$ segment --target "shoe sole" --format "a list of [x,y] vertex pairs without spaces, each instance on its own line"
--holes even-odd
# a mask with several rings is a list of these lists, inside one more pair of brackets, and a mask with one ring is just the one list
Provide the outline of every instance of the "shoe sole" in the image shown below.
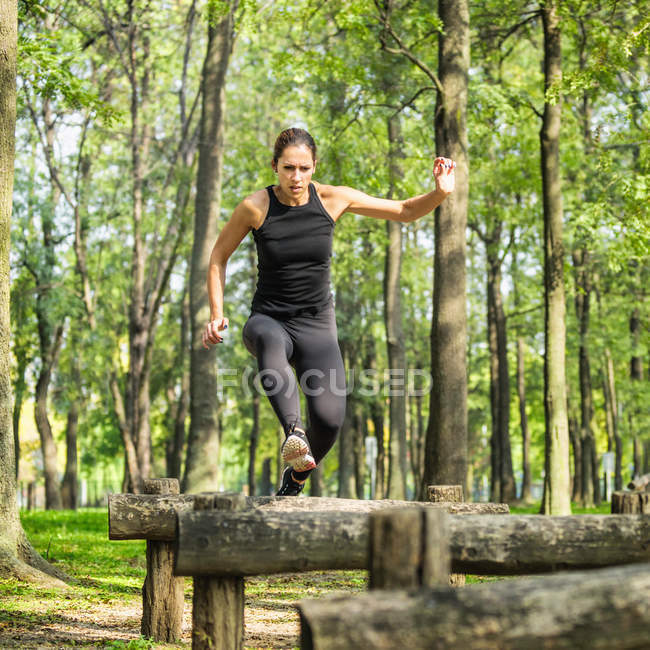
[[315,468],[316,464],[314,458],[311,456],[309,447],[305,441],[298,436],[291,435],[286,439],[282,449],[282,455],[283,461],[292,466],[295,471],[306,471]]

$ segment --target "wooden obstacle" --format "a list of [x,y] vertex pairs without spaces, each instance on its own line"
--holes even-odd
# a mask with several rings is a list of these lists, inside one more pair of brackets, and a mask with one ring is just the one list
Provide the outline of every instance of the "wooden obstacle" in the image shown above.
[[[176,540],[177,514],[194,510],[196,500],[205,503],[205,495],[180,495],[177,479],[151,479],[146,482],[145,494],[109,494],[108,504],[109,522],[109,538],[113,540],[147,539],[147,575],[143,589],[143,607],[142,634],[158,641],[171,641],[180,635],[183,597],[182,591],[183,579],[173,576],[174,555],[173,544]],[[416,508],[424,504],[429,508],[456,514],[509,513],[508,504],[494,504],[486,503],[474,504],[437,502],[421,504],[391,500],[376,500],[370,501],[309,497],[292,498],[280,497],[245,497],[239,495],[236,508],[246,511],[262,511],[275,514],[302,511],[314,512],[333,511],[367,514],[378,509],[393,508]],[[434,486],[428,491],[434,498],[447,488]],[[210,495],[208,501],[216,495]]]
[[[306,650],[346,650],[350,648],[371,648],[375,650],[449,648],[477,649],[564,648],[646,648],[648,643],[648,620],[650,613],[650,563],[642,564],[487,584],[459,590],[445,585],[450,565],[451,521],[458,520],[442,513],[422,510],[418,521],[417,511],[395,511],[371,513],[370,532],[370,593],[359,596],[335,596],[303,601],[298,605],[301,623],[301,649]],[[637,547],[647,546],[650,517],[629,517],[637,522]],[[560,528],[570,524],[569,544],[577,542],[575,531],[577,517],[563,517]],[[548,537],[556,552],[561,545],[558,529],[550,528]],[[503,551],[505,529],[493,535],[498,543],[496,554]],[[594,535],[586,535],[590,548]],[[542,521],[558,521],[543,516]]]
[[[110,494],[108,498],[109,540],[124,540],[143,539],[161,541],[174,541],[176,534],[176,517],[178,512],[192,511],[196,495],[162,494],[126,494]],[[316,497],[304,497],[292,498],[272,497],[245,497],[245,506],[247,510],[279,511],[283,512],[304,511],[370,512],[380,509],[426,506],[432,508],[439,508],[451,514],[476,515],[509,513],[508,504],[490,503],[407,502],[395,500],[365,500]],[[155,481],[168,479],[151,479]]]
[[[179,512],[175,571],[181,575],[256,575],[311,570],[368,569],[369,522],[370,512],[269,512],[250,510],[234,513],[215,511]],[[467,515],[448,519],[452,571],[481,575],[516,575],[596,568],[650,561],[650,517],[630,515],[585,515],[554,517],[538,515]]]
[[406,591],[384,590],[353,596],[332,596],[299,603],[301,623],[301,649],[306,650],[347,650],[351,648],[370,648],[374,650],[450,648],[474,649],[565,648],[582,648],[609,650],[616,648],[647,648],[649,638],[650,564],[644,564],[495,582],[458,589],[442,586]]
[[650,492],[634,491],[617,491],[612,494],[611,507],[612,514],[650,514]]
[[[113,495],[109,501],[109,527],[111,539],[132,539],[146,536],[173,546],[173,551],[167,555],[165,573],[169,573],[169,562],[175,562],[175,574],[191,575],[195,580],[193,647],[240,648],[243,622],[243,576],[318,569],[369,569],[372,587],[439,585],[442,572],[448,577],[450,570],[478,574],[516,575],[570,569],[590,568],[650,561],[650,517],[601,515],[564,517],[524,516],[493,514],[450,516],[445,524],[435,518],[450,513],[509,511],[504,504],[422,503],[310,498],[246,497],[242,495]],[[397,523],[377,524],[378,518],[393,516]],[[384,559],[371,549],[375,548],[392,549]],[[165,632],[164,622],[152,635]],[[163,603],[168,595],[161,592],[157,596]],[[373,535],[383,541],[373,547]]]

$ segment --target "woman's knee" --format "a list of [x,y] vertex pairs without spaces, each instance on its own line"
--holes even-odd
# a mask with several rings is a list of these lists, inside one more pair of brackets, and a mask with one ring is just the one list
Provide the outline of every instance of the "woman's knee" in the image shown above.
[[310,428],[319,435],[330,438],[335,439],[343,426],[345,415],[345,400],[338,397],[332,397],[327,400],[322,400],[311,408],[309,413],[310,419]]

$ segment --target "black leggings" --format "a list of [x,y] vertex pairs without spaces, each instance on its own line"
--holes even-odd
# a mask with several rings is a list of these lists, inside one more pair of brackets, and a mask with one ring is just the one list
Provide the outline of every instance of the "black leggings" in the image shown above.
[[[286,433],[294,423],[303,429],[298,390],[298,382],[306,397],[309,427],[306,431],[315,461],[319,463],[333,445],[344,420],[346,401],[345,372],[337,338],[337,331],[333,304],[329,305],[315,315],[304,314],[283,321],[258,312],[252,313],[245,325],[242,334],[246,348],[258,359],[259,381]],[[295,376],[291,366],[297,371]]]

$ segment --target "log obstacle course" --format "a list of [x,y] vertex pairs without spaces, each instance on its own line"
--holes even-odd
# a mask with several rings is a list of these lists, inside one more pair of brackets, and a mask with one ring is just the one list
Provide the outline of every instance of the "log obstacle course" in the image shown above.
[[[490,512],[508,513],[505,504],[424,503],[311,498],[247,497],[240,495],[114,495],[109,501],[109,529],[111,539],[134,539],[153,534],[158,541],[173,542],[176,574],[194,576],[196,588],[206,584],[205,593],[215,593],[214,584],[230,580],[241,586],[229,591],[229,597],[195,597],[193,617],[193,647],[241,648],[243,629],[243,576],[318,569],[369,569],[372,593],[383,594],[383,589],[429,588],[449,580],[449,570],[484,575],[517,575],[569,569],[591,568],[650,561],[650,518],[636,515],[588,515],[565,517],[544,517],[539,515],[467,514],[446,517],[447,513]],[[313,647],[340,647],[317,644],[318,633],[313,634]],[[445,598],[452,602],[459,591],[453,590]]]
[[[177,540],[177,521],[182,515],[190,513],[190,519],[213,516],[201,504],[195,513],[195,502],[219,504],[217,517],[232,517],[232,523],[225,520],[215,524],[209,535],[210,544],[220,539],[224,529],[244,517],[262,513],[266,514],[277,530],[290,529],[286,519],[296,513],[310,513],[316,521],[322,519],[322,513],[333,516],[346,515],[350,523],[362,532],[341,540],[342,547],[333,545],[331,537],[326,540],[328,552],[341,550],[355,560],[341,562],[349,568],[367,568],[367,518],[369,513],[378,510],[403,508],[418,509],[423,506],[432,510],[464,515],[507,514],[509,510],[507,504],[483,503],[453,503],[441,501],[442,493],[459,493],[456,488],[449,490],[447,486],[432,486],[428,493],[436,502],[406,502],[394,500],[364,500],[310,497],[291,498],[281,497],[250,497],[226,495],[180,495],[177,479],[149,479],[145,494],[109,494],[108,506],[109,522],[109,540],[147,539],[147,576],[143,590],[143,610],[142,633],[158,641],[169,641],[179,636],[182,612],[182,590],[180,594],[180,610],[177,605],[183,582],[181,577],[170,580],[175,560],[174,544]],[[239,547],[252,542],[246,559],[250,560],[260,555],[261,538],[256,539],[258,533],[244,528],[242,533],[246,541],[238,540]],[[229,576],[255,575],[274,571],[249,567],[248,573],[242,573],[243,566],[234,566]],[[228,511],[223,502],[233,497],[237,502],[237,514]],[[296,568],[284,568],[279,570],[305,570],[310,560],[306,559]],[[306,549],[302,556],[312,557],[312,551]],[[212,556],[203,549],[202,555],[207,559]],[[225,566],[222,562],[217,567],[222,573]],[[273,547],[273,553],[265,557],[273,557],[278,547]],[[161,548],[167,549],[163,554],[155,551]],[[306,514],[299,514],[297,518],[304,520]],[[213,572],[196,576],[212,576]]]

